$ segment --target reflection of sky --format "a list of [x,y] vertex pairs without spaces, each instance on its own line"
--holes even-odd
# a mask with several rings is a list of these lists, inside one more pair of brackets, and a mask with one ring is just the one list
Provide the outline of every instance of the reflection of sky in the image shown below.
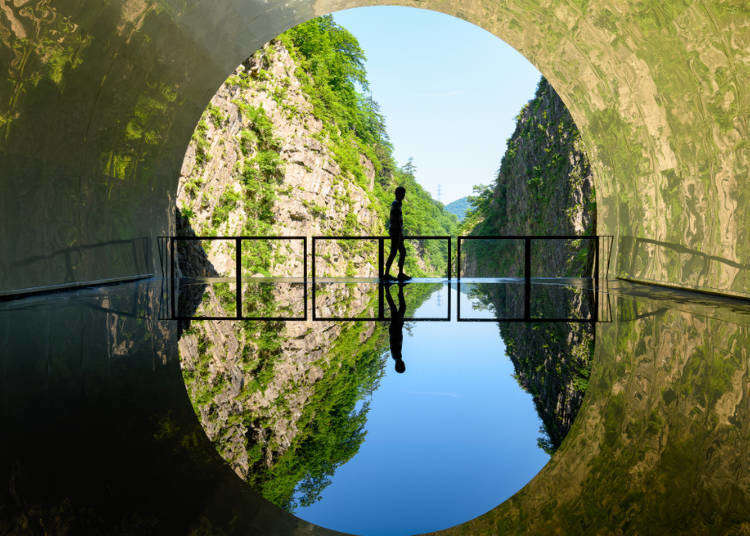
[[[392,358],[387,361],[387,372],[378,390],[373,394],[367,424],[367,436],[357,455],[337,470],[319,502],[294,513],[301,518],[329,528],[356,534],[377,535],[395,535],[419,533],[448,527],[480,515],[514,494],[542,468],[549,457],[535,445],[541,424],[530,395],[522,391],[511,375],[514,371],[495,323],[455,323],[455,313],[453,322],[414,322],[410,334],[405,333],[403,351],[406,373],[395,374]],[[445,315],[447,301],[443,295],[439,308],[435,293],[413,316],[420,317]]]

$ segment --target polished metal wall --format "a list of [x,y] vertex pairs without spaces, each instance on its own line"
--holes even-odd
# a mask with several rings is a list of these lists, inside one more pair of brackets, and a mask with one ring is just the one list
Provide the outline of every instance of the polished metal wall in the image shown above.
[[597,182],[598,234],[616,235],[616,252],[610,275],[750,297],[748,155],[750,8],[744,0],[681,2],[498,0],[426,0],[422,1],[302,0],[279,1],[239,0],[1,0],[0,11],[0,157],[0,294],[159,273],[157,237],[172,234],[174,201],[180,165],[193,128],[210,97],[236,65],[279,32],[314,16],[361,5],[400,4],[443,11],[477,24],[511,44],[537,66],[556,88],[581,130]]

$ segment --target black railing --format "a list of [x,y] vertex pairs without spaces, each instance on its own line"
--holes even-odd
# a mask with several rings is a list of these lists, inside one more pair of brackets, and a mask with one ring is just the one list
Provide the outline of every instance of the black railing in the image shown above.
[[[560,235],[482,235],[478,236],[461,236],[457,238],[457,274],[456,278],[457,302],[457,321],[468,322],[597,322],[599,317],[600,271],[600,236]],[[307,238],[303,236],[178,236],[169,238],[170,286],[171,291],[169,301],[173,319],[184,320],[254,320],[303,321],[308,319],[308,281]],[[500,278],[513,284],[523,281],[523,316],[507,318],[498,315],[490,318],[465,318],[461,317],[462,251],[462,242],[479,240],[514,240],[523,242],[523,277]],[[298,316],[251,316],[243,313],[243,250],[242,243],[246,240],[294,240],[302,242],[302,274],[298,278],[303,290],[302,300],[303,314]],[[232,241],[235,245],[235,276],[236,291],[235,304],[236,314],[232,316],[192,316],[179,314],[177,280],[177,243],[181,241]],[[576,278],[578,282],[587,279],[591,280],[593,288],[584,290],[591,292],[590,318],[546,318],[534,316],[532,312],[532,281],[540,280],[544,283],[574,279],[562,277],[552,278],[536,277],[532,276],[532,242],[543,240],[591,241],[594,253],[589,257],[588,272],[582,277]],[[311,265],[312,295],[311,314],[314,321],[356,320],[361,321],[387,321],[384,294],[386,285],[378,284],[377,316],[347,317],[321,316],[317,314],[316,286],[327,282],[326,277],[334,278],[333,283],[349,283],[381,281],[384,274],[385,256],[385,243],[392,239],[387,236],[374,235],[358,236],[312,236]],[[377,241],[377,278],[372,277],[318,276],[317,256],[319,252],[318,243],[327,240],[366,240]],[[442,240],[446,242],[446,277],[449,284],[446,316],[431,318],[403,318],[409,321],[451,321],[451,304],[452,252],[451,237],[443,235],[422,236],[405,236],[403,240]],[[196,277],[196,281],[210,284],[210,275],[206,278]]]
[[[170,237],[171,295],[171,302],[172,318],[179,320],[253,320],[276,321],[307,320],[307,238],[303,236],[212,236],[208,237],[188,236]],[[303,316],[247,316],[243,314],[242,299],[242,242],[245,240],[301,240],[303,247],[303,272],[301,277],[303,288]],[[235,273],[236,295],[236,316],[181,316],[177,314],[176,294],[175,283],[176,279],[175,270],[175,247],[177,241],[203,241],[206,240],[215,241],[222,240],[235,242]]]
[[[599,303],[599,236],[595,235],[479,235],[477,236],[458,236],[457,241],[457,321],[464,322],[553,322],[586,323],[598,321]],[[471,240],[500,240],[507,241],[514,240],[518,241],[523,240],[524,274],[523,272],[524,294],[523,318],[514,317],[506,318],[496,316],[491,318],[462,318],[460,293],[461,285],[461,250],[462,242]],[[533,240],[589,240],[594,242],[594,263],[591,276],[587,278],[593,279],[591,314],[590,318],[585,319],[577,318],[536,318],[531,315],[531,283],[533,278],[531,272],[531,245]],[[520,278],[506,278],[516,280]],[[579,279],[587,279],[586,276]]]
[[[312,238],[312,319],[316,321],[354,320],[361,321],[378,321],[389,320],[385,315],[384,296],[385,288],[383,284],[379,284],[378,295],[378,315],[374,317],[325,317],[317,315],[316,282],[318,280],[316,268],[317,246],[318,241],[327,240],[369,240],[378,242],[378,254],[377,275],[378,281],[384,276],[385,254],[385,242],[392,239],[388,236],[373,235],[363,236],[331,236],[316,236]],[[405,241],[412,240],[445,240],[447,244],[447,264],[445,276],[450,283],[452,275],[451,248],[451,237],[446,235],[431,235],[419,236],[407,235],[403,237]],[[411,317],[404,317],[405,321],[451,321],[451,298],[449,289],[448,296],[446,317],[415,318]]]

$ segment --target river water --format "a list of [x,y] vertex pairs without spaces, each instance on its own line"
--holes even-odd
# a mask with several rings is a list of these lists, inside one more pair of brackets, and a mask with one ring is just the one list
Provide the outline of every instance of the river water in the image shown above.
[[[406,370],[402,373],[396,372],[390,350],[386,350],[385,373],[376,390],[366,399],[369,404],[365,439],[355,456],[337,469],[320,500],[309,506],[295,509],[295,515],[317,524],[344,532],[373,535],[413,534],[445,528],[482,514],[512,495],[530,480],[547,462],[549,456],[537,446],[541,422],[535,411],[531,396],[519,386],[496,323],[458,323],[454,313],[450,322],[407,322],[402,349]],[[411,316],[418,318],[446,316],[448,285],[444,284],[432,292]],[[457,296],[455,286],[450,301],[455,304]]]
[[[396,373],[387,322],[271,324],[208,321],[187,326],[170,319],[164,281],[149,280],[0,303],[0,482],[0,533],[121,534],[330,534],[288,514],[288,510],[322,525],[360,534],[409,534],[468,521],[446,535],[493,535],[504,529],[516,533],[744,534],[750,520],[750,308],[745,302],[614,281],[605,292],[608,312],[592,327],[538,323],[405,322],[402,351],[405,373]],[[407,318],[445,310],[448,295],[445,285],[421,295],[418,284],[406,286]],[[512,292],[475,294],[462,288],[462,313],[475,296],[484,304],[516,303]],[[311,339],[290,361],[281,359],[290,343]],[[199,338],[198,324],[215,331],[214,347]],[[242,359],[248,344],[259,351],[260,358]],[[219,327],[239,331],[239,338],[227,338]],[[245,336],[265,325],[266,338]],[[304,492],[307,483],[309,503],[294,503]],[[580,303],[577,292],[569,292],[569,303]],[[537,393],[533,400],[519,385]]]

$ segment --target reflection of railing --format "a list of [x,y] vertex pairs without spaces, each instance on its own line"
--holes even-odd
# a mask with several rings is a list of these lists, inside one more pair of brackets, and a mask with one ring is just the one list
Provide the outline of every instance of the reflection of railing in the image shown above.
[[[172,318],[179,320],[271,320],[275,321],[290,320],[307,320],[307,238],[303,236],[213,236],[209,237],[187,236],[180,236],[176,237],[170,237],[171,297]],[[242,242],[246,240],[298,240],[302,242],[303,271],[302,275],[304,314],[298,317],[276,316],[247,316],[243,314],[242,301]],[[181,316],[177,314],[176,293],[175,285],[176,279],[175,261],[176,241],[203,241],[205,240],[216,241],[214,240],[234,241],[235,249],[236,316]]]
[[[478,236],[459,236],[457,240],[457,321],[486,322],[530,322],[534,321],[553,322],[598,322],[599,308],[599,236],[561,235],[482,235]],[[524,272],[523,276],[524,292],[524,310],[522,318],[504,318],[497,316],[490,318],[461,318],[461,248],[462,242],[470,240],[484,240],[523,241],[524,259]],[[540,318],[532,317],[531,310],[531,284],[532,280],[531,267],[531,245],[533,240],[588,240],[594,243],[594,255],[593,278],[593,284],[591,310],[590,318],[585,319],[577,318]],[[506,278],[511,282],[521,278]],[[545,278],[546,282],[556,278]],[[556,279],[566,279],[561,277]]]
[[[316,292],[317,273],[316,268],[317,246],[318,241],[329,240],[369,240],[378,242],[378,257],[377,276],[379,280],[384,274],[385,242],[392,239],[388,236],[369,235],[371,236],[316,236],[312,238],[312,320],[330,321],[339,320],[380,321],[389,319],[385,317],[384,296],[384,285],[380,284],[378,291],[378,317],[322,317],[317,315]],[[408,235],[403,237],[405,241],[412,240],[445,240],[447,245],[447,253],[446,257],[447,263],[445,276],[449,282],[452,276],[451,255],[451,236],[437,235],[415,236]],[[447,317],[433,318],[403,318],[409,321],[450,321],[451,309],[450,290],[448,290]]]
[[[458,321],[511,322],[597,322],[602,314],[606,317],[606,311],[600,313],[600,239],[607,237],[566,235],[485,235],[481,236],[459,236],[457,242],[457,317]],[[308,307],[307,238],[303,236],[169,236],[170,290],[171,318],[184,320],[308,320]],[[384,292],[388,285],[382,283],[385,260],[385,244],[391,237],[373,235],[369,236],[312,236],[311,278],[312,282],[312,320],[317,321],[387,321]],[[272,284],[279,282],[302,286],[302,313],[297,316],[253,316],[246,314],[243,306],[243,267],[243,243],[247,240],[273,241],[277,240],[302,241],[302,275],[277,278],[257,275],[246,279],[244,283]],[[501,314],[488,318],[461,318],[462,241],[491,241],[516,241],[523,244],[523,277],[479,278],[475,283],[500,284],[499,289],[511,296],[511,304],[518,312],[515,318],[506,318]],[[195,316],[182,314],[185,310],[178,287],[177,245],[180,241],[197,242],[204,241],[228,241],[235,246],[235,274],[221,281],[225,286],[219,295],[218,283],[216,289],[220,305],[230,311],[234,300],[235,316]],[[353,241],[377,241],[377,276],[356,277],[349,274],[318,276],[319,241]],[[347,284],[378,284],[377,314],[371,309],[365,313],[371,316],[341,317],[318,315],[316,299],[318,286],[330,283]],[[532,259],[538,256],[532,253],[532,243],[545,240],[558,240],[571,241],[571,251],[584,252],[581,241],[588,241],[591,245],[584,259],[579,260],[584,277],[540,277],[532,274]],[[445,276],[448,282],[447,311],[445,317],[423,318],[404,317],[409,321],[450,321],[452,294],[450,290],[452,271],[451,237],[438,235],[426,236],[404,236],[405,241],[441,240],[445,246],[426,248],[422,251],[446,261]],[[559,318],[570,312],[565,307],[565,301],[549,297],[560,292],[574,300],[579,311],[590,310],[587,318]],[[207,277],[197,276],[192,282],[204,290],[216,273],[212,271]],[[514,301],[511,295],[523,285],[523,314],[520,313],[521,296],[519,291]],[[418,279],[419,283],[445,283],[445,278],[433,279]],[[557,312],[547,316],[535,314],[540,308],[548,310],[557,308]],[[225,285],[235,283],[235,296],[231,297],[231,288]],[[352,248],[342,248],[339,252],[345,256]],[[185,295],[190,303],[191,291],[188,287]],[[372,267],[365,253],[362,261]],[[188,304],[188,308],[198,308],[198,303]],[[336,260],[330,266],[342,266]],[[375,254],[370,248],[369,255]]]

